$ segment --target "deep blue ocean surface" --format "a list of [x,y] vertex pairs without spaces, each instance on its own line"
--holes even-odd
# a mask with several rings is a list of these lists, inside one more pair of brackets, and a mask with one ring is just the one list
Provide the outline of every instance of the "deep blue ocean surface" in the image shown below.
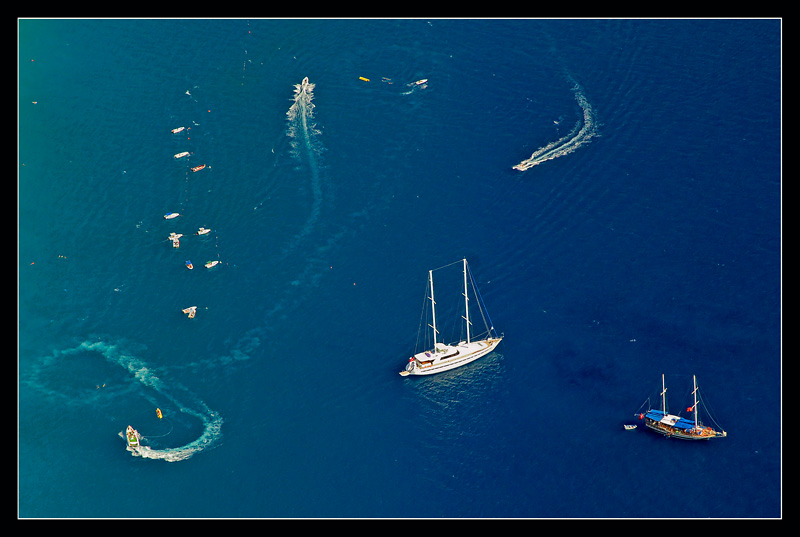
[[[18,325],[18,516],[27,517],[658,517],[782,517],[781,346],[781,20],[221,20],[19,20]],[[428,270],[467,257],[495,327],[506,336],[498,352],[460,369],[429,377],[399,377],[416,341]],[[667,439],[645,429],[623,430],[646,400],[659,392],[664,373],[672,412],[685,411],[694,374],[726,438],[701,444]],[[295,107],[295,86],[306,76],[314,86],[312,107]],[[120,434],[130,423],[145,437],[142,453],[129,452]],[[437,313],[446,318],[463,299],[437,294]],[[172,232],[185,234],[177,249],[166,238]],[[180,310],[197,305],[194,320]]]

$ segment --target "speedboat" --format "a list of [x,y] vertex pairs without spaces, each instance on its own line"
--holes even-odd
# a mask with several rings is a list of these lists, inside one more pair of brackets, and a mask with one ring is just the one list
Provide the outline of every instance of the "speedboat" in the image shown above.
[[129,447],[139,447],[139,439],[140,437],[138,432],[129,425],[128,424],[126,431],[126,437],[127,443]]
[[178,214],[180,213],[175,212],[171,212],[164,215],[164,218],[170,220],[168,219],[173,219],[181,215]]
[[174,158],[177,159],[184,157],[189,155],[190,153],[186,151],[183,152],[179,153],[178,153],[174,155]]
[[179,133],[181,132],[186,128],[182,126],[182,127],[175,128],[170,132],[175,133]]
[[221,261],[215,260],[211,261],[208,261],[205,265],[206,268],[211,268],[217,265]]
[[212,230],[202,227],[201,226],[198,230],[197,235],[203,235],[207,234]]
[[205,168],[207,164],[203,164],[192,168],[191,169],[192,172],[196,172],[201,170]]
[[188,259],[185,263],[187,268],[191,270],[192,268],[193,270],[193,265],[191,261],[189,260]]

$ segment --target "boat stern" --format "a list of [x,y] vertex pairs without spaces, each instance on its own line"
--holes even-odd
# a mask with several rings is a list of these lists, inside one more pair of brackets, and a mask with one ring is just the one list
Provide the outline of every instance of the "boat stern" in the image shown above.
[[399,372],[400,375],[405,377],[410,375],[414,372],[415,368],[415,358],[411,357],[404,370],[403,370]]

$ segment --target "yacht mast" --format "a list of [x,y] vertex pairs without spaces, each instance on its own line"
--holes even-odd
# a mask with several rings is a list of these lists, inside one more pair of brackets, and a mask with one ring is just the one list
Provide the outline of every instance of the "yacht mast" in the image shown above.
[[661,394],[662,398],[662,410],[665,416],[666,416],[666,404],[665,397],[666,389],[664,379],[664,374],[662,374],[662,390]]
[[433,324],[428,326],[431,326],[433,330],[433,339],[434,343],[433,348],[434,352],[436,349],[437,337],[437,333],[435,317],[435,304],[433,286],[433,279],[432,274],[433,270],[429,270],[430,291],[430,295],[432,316],[432,320]]
[[464,318],[466,322],[466,343],[470,343],[470,330],[469,309],[469,302],[467,290],[467,263],[466,258],[463,259],[464,283],[464,290],[465,310],[465,314]]

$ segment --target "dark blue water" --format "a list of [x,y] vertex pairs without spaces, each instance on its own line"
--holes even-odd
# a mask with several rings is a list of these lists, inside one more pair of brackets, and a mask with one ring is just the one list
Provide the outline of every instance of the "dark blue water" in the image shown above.
[[[781,22],[777,20],[232,20],[23,20],[19,21],[18,360],[18,515],[31,517],[781,517]],[[416,339],[428,270],[467,256],[497,331],[506,334],[499,351],[468,366],[432,377],[399,377]],[[682,407],[694,373],[727,439],[700,444],[665,439],[644,429],[622,430],[659,386],[664,372],[674,412]],[[312,105],[287,118],[303,76],[315,84]],[[119,434],[130,423],[145,436],[146,456],[133,456]],[[553,157],[523,171],[511,169],[551,144]],[[185,233],[177,250],[166,239],[170,232]],[[180,310],[194,304],[199,312],[191,321]],[[452,304],[436,295],[443,318]],[[214,230],[207,236],[193,235],[201,225]]]

